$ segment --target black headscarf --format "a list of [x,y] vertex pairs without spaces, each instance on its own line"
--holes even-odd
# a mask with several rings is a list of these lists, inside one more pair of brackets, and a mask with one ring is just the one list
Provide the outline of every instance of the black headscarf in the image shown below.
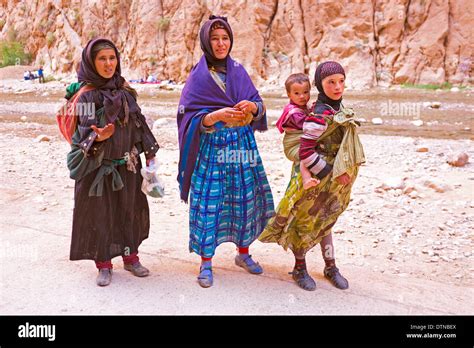
[[[120,55],[115,45],[109,40],[102,38],[98,38],[89,41],[83,50],[81,64],[78,74],[78,78],[79,82],[84,82],[88,84],[92,84],[103,97],[103,102],[105,111],[105,115],[108,123],[112,123],[118,118],[126,124],[128,122],[129,112],[136,112],[138,107],[134,93],[134,90],[127,86],[125,80],[121,75]],[[100,76],[95,67],[94,60],[99,50],[107,48],[114,48],[117,59],[117,65],[114,75],[109,79]]]
[[345,76],[345,72],[343,67],[338,63],[334,61],[329,61],[319,64],[315,73],[315,77],[314,82],[319,92],[317,101],[326,104],[330,105],[336,111],[340,109],[340,105],[342,101],[342,97],[338,100],[334,100],[328,97],[325,93],[322,84],[323,79],[331,75],[336,74],[341,74]]
[[[231,28],[227,21],[227,17],[224,17],[211,15],[208,20],[202,26],[200,30],[200,45],[205,55],[208,66],[212,66],[219,72],[226,72],[226,66],[227,58],[232,50],[233,42],[233,33]],[[214,56],[210,40],[210,35],[212,27],[216,23],[221,24],[228,34],[231,42],[228,54],[225,59],[218,59]]]

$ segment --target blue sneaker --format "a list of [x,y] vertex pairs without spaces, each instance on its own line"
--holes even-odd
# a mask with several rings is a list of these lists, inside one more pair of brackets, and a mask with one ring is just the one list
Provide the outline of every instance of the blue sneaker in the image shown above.
[[207,288],[212,286],[213,284],[213,280],[212,267],[207,266],[201,266],[200,271],[200,273],[197,279],[198,279],[199,285],[204,288]]
[[235,257],[235,264],[247,270],[249,273],[254,274],[262,274],[263,272],[263,268],[259,265],[258,261],[257,263],[252,260],[251,255],[245,254],[240,254]]
[[333,267],[325,267],[324,270],[324,276],[331,281],[331,282],[335,287],[343,290],[348,289],[349,285],[349,284],[346,278],[345,278],[340,274],[339,269],[335,266],[331,266]]

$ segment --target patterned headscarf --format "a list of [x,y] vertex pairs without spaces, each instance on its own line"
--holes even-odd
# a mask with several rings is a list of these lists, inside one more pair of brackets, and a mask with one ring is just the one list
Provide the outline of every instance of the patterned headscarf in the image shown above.
[[334,61],[327,61],[318,65],[317,69],[316,69],[314,82],[319,92],[318,99],[321,103],[327,104],[334,108],[335,110],[339,110],[341,101],[342,101],[342,97],[338,100],[334,100],[330,98],[325,94],[322,83],[323,79],[329,76],[336,74],[341,74],[345,76],[345,72],[343,67],[338,63]]

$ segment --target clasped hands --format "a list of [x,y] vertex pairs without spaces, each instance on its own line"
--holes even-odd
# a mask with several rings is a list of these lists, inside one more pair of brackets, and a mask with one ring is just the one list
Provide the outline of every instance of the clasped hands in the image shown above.
[[232,107],[228,107],[220,109],[208,114],[204,123],[207,127],[220,121],[227,123],[235,123],[244,122],[248,116],[249,113],[255,114],[258,109],[256,104],[247,100],[243,100],[238,103]]

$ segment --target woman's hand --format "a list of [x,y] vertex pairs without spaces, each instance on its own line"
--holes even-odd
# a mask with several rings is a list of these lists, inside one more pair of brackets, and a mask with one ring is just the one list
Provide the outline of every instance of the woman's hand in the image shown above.
[[246,115],[241,111],[235,108],[226,107],[213,112],[208,114],[203,122],[205,126],[210,126],[220,121],[225,122],[230,122],[241,121],[245,119]]
[[254,114],[258,111],[257,105],[254,103],[247,100],[242,100],[233,107],[243,112],[245,114],[251,113]]
[[155,159],[155,156],[152,157],[147,159],[146,160],[146,166],[149,167],[151,161]]
[[91,126],[91,129],[97,133],[96,141],[100,142],[105,140],[111,137],[113,134],[115,130],[115,128],[114,124],[110,123],[103,128],[98,128],[94,125]]
[[336,178],[337,183],[341,185],[347,185],[351,183],[351,177],[346,173],[344,173]]

